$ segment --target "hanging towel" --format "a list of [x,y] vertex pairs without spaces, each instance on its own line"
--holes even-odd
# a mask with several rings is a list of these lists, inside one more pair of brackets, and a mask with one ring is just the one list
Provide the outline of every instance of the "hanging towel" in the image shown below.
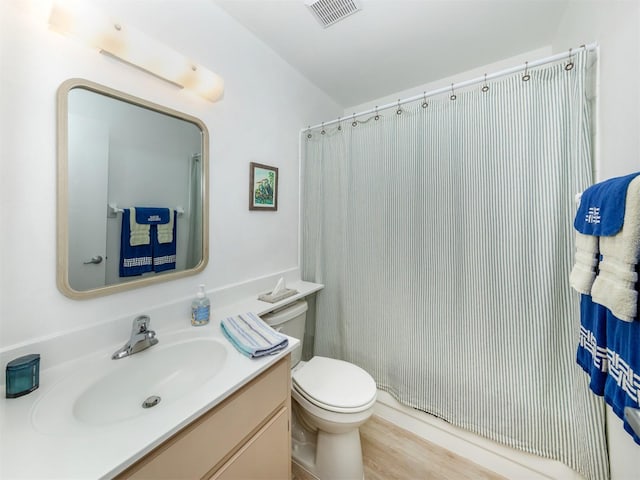
[[575,229],[582,234],[601,236],[609,236],[617,234],[624,224],[627,190],[630,183],[640,172],[637,172],[626,176],[613,178],[596,184],[588,188],[582,193],[578,210],[574,222]]
[[[590,273],[586,270],[593,262],[593,258],[597,259],[594,269],[595,276],[590,293],[581,295],[581,328],[576,360],[590,377],[590,389],[598,395],[602,395],[618,417],[623,420],[625,429],[639,445],[640,439],[623,415],[625,407],[640,408],[640,322],[638,318],[638,276],[640,256],[640,177],[638,173],[594,185],[583,194],[574,225],[580,232],[576,238],[576,262],[570,282],[573,288],[579,291],[587,285]],[[600,254],[592,257],[595,241]],[[591,236],[592,240],[581,237],[581,233]],[[589,207],[586,214],[583,205],[584,201]],[[595,196],[590,195],[589,191],[596,192]]]
[[[176,211],[171,211],[169,217],[168,223],[164,224],[158,224],[151,227],[157,231],[152,232],[153,242],[152,240],[153,252],[153,271],[160,272],[175,269],[176,265],[177,242],[176,231],[177,226],[175,221]],[[168,233],[164,227],[170,226],[171,228]],[[159,229],[163,228],[162,233]]]
[[[138,213],[136,208],[124,209],[129,215],[129,229],[130,233],[129,242],[130,246],[146,245],[150,245],[150,226],[144,222],[138,222],[137,219]],[[123,220],[124,218],[124,212],[123,214]]]
[[135,209],[136,219],[137,223],[142,224],[155,225],[162,224],[166,224],[170,222],[172,212],[169,208],[149,207],[136,207]]
[[640,408],[640,321],[628,322],[622,321],[615,316],[607,309],[607,336],[608,374],[605,386],[605,401],[610,405],[617,416],[623,420],[625,430],[633,437],[635,442],[640,444],[640,438],[634,431],[624,416],[624,407]]
[[575,263],[570,275],[570,286],[575,289],[578,293],[589,295],[596,276],[597,269],[599,261],[599,237],[596,236],[586,235],[576,231],[576,243]]
[[169,219],[167,223],[157,225],[157,237],[158,243],[169,243],[173,242],[174,236],[174,223],[177,212],[172,210],[169,215]]
[[221,321],[221,328],[224,335],[234,346],[239,352],[251,358],[257,358],[263,356],[274,354],[286,348],[288,344],[288,338],[284,335],[277,332],[258,317],[255,313],[250,312],[230,317],[228,317]]
[[640,260],[640,176],[635,175],[629,182],[623,207],[624,216],[622,228],[613,236],[601,236],[599,240],[601,259],[598,266],[599,272],[594,281],[591,291],[593,301],[609,308],[616,317],[625,321],[634,321],[638,316],[638,264]]
[[624,428],[633,438],[636,443],[640,444],[640,438],[633,430],[624,415],[624,410],[627,406],[640,409],[640,348],[640,321],[626,322],[617,318],[606,308],[596,303],[587,295],[581,295],[581,324],[580,337],[577,353],[577,362],[590,377],[590,388],[596,395],[603,396],[614,412],[623,422]]
[[577,362],[590,377],[590,388],[595,394],[600,396],[604,395],[608,369],[607,342],[607,331],[606,327],[607,313],[606,308],[593,302],[591,296],[587,295],[581,295],[580,312],[580,317],[581,323],[579,341],[577,352]]
[[129,211],[134,209],[124,209],[122,215],[121,238],[120,252],[119,273],[120,277],[135,276],[152,271],[153,267],[153,248],[151,242],[134,245],[131,244],[131,211]]

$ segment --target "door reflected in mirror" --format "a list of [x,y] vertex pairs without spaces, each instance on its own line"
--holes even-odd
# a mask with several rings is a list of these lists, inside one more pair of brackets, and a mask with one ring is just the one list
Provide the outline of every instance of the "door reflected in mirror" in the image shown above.
[[65,295],[74,298],[84,298],[107,294],[194,274],[204,269],[208,260],[208,133],[204,124],[196,118],[85,80],[74,79],[63,82],[58,92],[58,286]]

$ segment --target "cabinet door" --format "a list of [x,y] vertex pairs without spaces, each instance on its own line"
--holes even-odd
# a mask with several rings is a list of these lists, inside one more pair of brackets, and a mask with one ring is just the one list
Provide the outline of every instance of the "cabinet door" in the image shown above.
[[283,480],[291,478],[291,463],[289,447],[289,410],[284,406],[280,411],[225,464],[211,478],[218,480]]
[[[289,355],[219,405],[182,430],[117,477],[118,480],[131,479],[150,479],[157,480],[194,479],[209,475],[211,471],[219,465],[228,465],[227,459],[234,458],[239,452],[244,450],[244,445],[271,424],[276,415],[290,402],[289,384],[290,380]],[[280,442],[285,441],[288,450],[289,435],[285,431]]]

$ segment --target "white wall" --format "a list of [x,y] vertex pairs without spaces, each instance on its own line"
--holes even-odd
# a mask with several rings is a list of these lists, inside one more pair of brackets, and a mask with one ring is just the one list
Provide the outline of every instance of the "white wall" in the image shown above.
[[560,52],[584,43],[595,41],[600,45],[599,66],[600,70],[599,93],[599,114],[597,120],[598,136],[597,166],[598,181],[640,170],[640,3],[635,0],[616,0],[612,1],[588,1],[572,2],[561,23],[553,43],[554,52]]
[[[0,206],[0,349],[115,318],[130,317],[165,302],[185,298],[185,312],[189,312],[187,299],[195,293],[197,284],[206,283],[209,290],[298,267],[298,131],[301,126],[335,116],[342,109],[209,0],[151,2],[142,0],[102,0],[94,2],[119,18],[202,63],[225,78],[226,88],[223,100],[213,104],[48,30],[41,20],[24,9],[24,0],[0,0]],[[210,262],[205,271],[197,276],[91,300],[75,301],[64,297],[56,288],[56,89],[70,77],[82,77],[198,117],[208,126],[211,141]],[[249,212],[248,207],[249,161],[280,167],[279,212]]]
[[[587,42],[596,41],[600,46],[599,65],[600,71],[599,94],[599,113],[597,117],[597,180],[602,180],[640,170],[640,2],[633,0],[621,1],[594,2],[590,1],[572,2],[561,23],[553,44],[554,51],[558,52]],[[621,420],[607,406],[607,428],[612,480],[629,480],[638,478],[640,470],[640,448],[623,429]]]
[[[409,98],[427,92],[449,86],[452,83],[457,83],[476,78],[482,77],[485,73],[490,74],[518,65],[524,64],[524,62],[546,57],[552,54],[551,46],[541,46],[540,48],[481,67],[459,73],[450,77],[446,77],[436,81],[422,84],[406,90],[391,93],[383,97],[378,98],[365,103],[349,107],[344,110],[343,116],[347,117],[354,113],[371,109],[377,106],[394,103],[399,99]],[[382,114],[395,114],[393,109],[389,109]],[[480,88],[480,86],[473,86],[467,88]]]

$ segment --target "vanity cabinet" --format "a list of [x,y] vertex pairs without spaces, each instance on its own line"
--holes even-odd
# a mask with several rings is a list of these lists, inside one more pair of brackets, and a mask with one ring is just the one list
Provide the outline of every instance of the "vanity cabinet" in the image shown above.
[[224,480],[248,480],[291,479],[290,390],[290,354],[177,433],[119,475],[117,479],[183,479],[208,478]]

